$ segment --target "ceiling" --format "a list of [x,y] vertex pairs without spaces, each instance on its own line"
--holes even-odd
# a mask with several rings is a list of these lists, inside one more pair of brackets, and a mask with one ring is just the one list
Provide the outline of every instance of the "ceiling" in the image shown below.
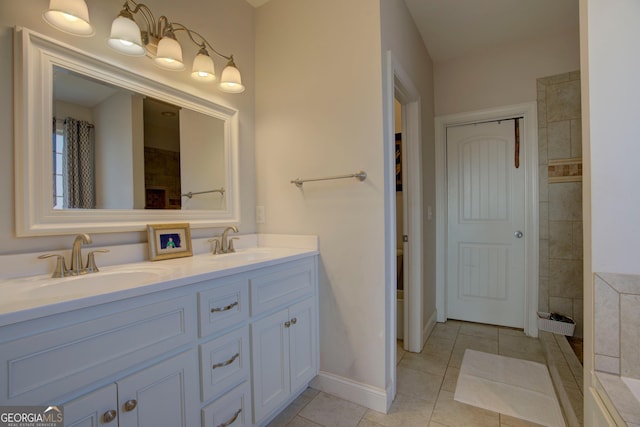
[[[433,61],[437,62],[456,58],[472,52],[510,43],[514,44],[571,30],[577,31],[579,19],[578,14],[578,0],[404,0],[415,22]],[[253,6],[258,8],[270,0],[245,0]]]
[[506,44],[512,44],[577,29],[579,21],[578,10],[578,0],[404,0],[434,62],[449,60],[472,52]]

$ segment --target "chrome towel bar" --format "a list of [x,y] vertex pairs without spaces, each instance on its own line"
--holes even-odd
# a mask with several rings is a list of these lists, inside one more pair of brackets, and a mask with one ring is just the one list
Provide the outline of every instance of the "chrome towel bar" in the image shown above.
[[195,195],[210,193],[215,193],[217,192],[224,196],[225,190],[224,188],[219,188],[221,189],[216,189],[204,191],[196,192],[190,192],[183,194],[180,195],[183,197],[187,197],[190,199]]
[[299,179],[291,180],[290,183],[295,184],[298,188],[302,188],[304,183],[307,182],[321,181],[341,179],[355,178],[362,182],[367,178],[367,172],[360,170],[353,174],[334,176],[330,177],[307,179]]

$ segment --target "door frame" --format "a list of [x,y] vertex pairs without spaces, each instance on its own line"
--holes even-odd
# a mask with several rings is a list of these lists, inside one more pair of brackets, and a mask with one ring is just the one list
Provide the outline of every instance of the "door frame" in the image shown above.
[[405,225],[409,238],[408,247],[408,256],[404,258],[408,265],[408,274],[405,278],[405,303],[408,321],[408,328],[405,337],[409,351],[418,352],[422,350],[423,308],[423,267],[422,170],[421,100],[419,91],[399,62],[390,50],[385,53],[383,71],[383,122],[385,237],[385,301],[386,371],[387,382],[386,386],[387,408],[388,410],[396,394],[397,385],[396,376],[396,319],[397,313],[396,270],[396,216],[394,99],[398,100],[402,106],[402,126],[404,155],[403,165],[406,165],[406,182],[405,201],[407,221]]
[[436,197],[436,300],[437,322],[447,321],[447,288],[446,284],[447,240],[448,213],[447,208],[446,132],[448,127],[524,116],[524,125],[521,129],[522,146],[525,154],[525,195],[525,223],[524,230],[526,238],[525,247],[525,281],[524,332],[529,336],[538,337],[537,325],[539,254],[539,207],[538,178],[539,174],[538,159],[537,102],[526,103],[435,117]]

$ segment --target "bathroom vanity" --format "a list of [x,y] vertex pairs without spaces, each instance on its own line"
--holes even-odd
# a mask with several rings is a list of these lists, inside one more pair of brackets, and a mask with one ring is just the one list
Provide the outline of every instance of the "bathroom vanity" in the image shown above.
[[65,426],[105,425],[134,426],[201,426],[206,427],[264,425],[301,393],[318,372],[317,249],[252,248],[225,255],[206,254],[154,263],[145,262],[105,268],[93,275],[66,279],[26,278],[1,281],[0,286],[4,298],[0,305],[0,379],[2,386],[0,405],[64,405]]

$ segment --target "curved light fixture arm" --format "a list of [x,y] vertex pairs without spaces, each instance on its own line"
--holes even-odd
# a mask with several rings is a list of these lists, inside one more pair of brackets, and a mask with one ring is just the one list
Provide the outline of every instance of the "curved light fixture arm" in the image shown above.
[[[214,48],[202,35],[195,31],[190,29],[184,25],[176,22],[170,24],[174,31],[174,32],[181,31],[185,31],[188,35],[192,42],[201,48],[205,48],[207,47],[216,54],[221,57],[227,60],[231,60],[232,56],[227,56],[221,53]],[[201,40],[199,43],[194,37],[194,35]]]
[[[147,34],[154,37],[158,37],[160,26],[159,21],[156,25],[156,20],[154,16],[149,7],[142,3],[137,3],[133,0],[125,0],[123,8],[129,12],[133,15],[140,14],[143,18],[145,22],[147,27]],[[133,8],[130,7],[130,4],[133,5]]]

